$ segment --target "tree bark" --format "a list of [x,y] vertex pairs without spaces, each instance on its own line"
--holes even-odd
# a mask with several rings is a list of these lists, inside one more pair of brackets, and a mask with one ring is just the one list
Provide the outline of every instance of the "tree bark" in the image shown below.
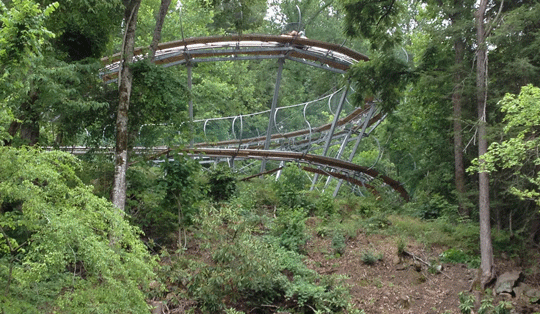
[[487,133],[486,129],[487,125],[486,112],[487,88],[487,64],[488,60],[487,51],[485,23],[485,16],[487,5],[487,0],[481,0],[475,15],[477,35],[477,92],[478,126],[478,144],[479,166],[479,200],[480,234],[481,268],[482,273],[481,282],[482,289],[495,278],[492,243],[491,238],[490,206],[489,193],[489,179],[488,172],[484,169],[482,156],[487,152]]
[[161,33],[165,18],[169,7],[171,2],[171,0],[161,0],[160,9],[158,14],[156,17],[156,25],[154,30],[152,42],[150,47],[151,49],[150,60],[154,60],[155,56],[161,37]]
[[124,0],[125,9],[124,16],[125,30],[121,53],[122,57],[119,79],[119,100],[117,112],[116,132],[115,170],[112,194],[112,201],[115,206],[124,212],[127,191],[126,176],[128,161],[128,113],[131,93],[133,74],[130,66],[133,62],[133,58],[135,42],[135,35],[138,11],[142,0]]
[[470,216],[470,209],[466,206],[465,187],[465,169],[463,159],[463,151],[462,128],[461,120],[462,114],[462,68],[461,70],[464,56],[465,43],[461,37],[454,40],[455,59],[454,82],[454,87],[452,95],[453,113],[453,124],[454,146],[455,178],[455,184],[457,195],[459,213],[463,216]]

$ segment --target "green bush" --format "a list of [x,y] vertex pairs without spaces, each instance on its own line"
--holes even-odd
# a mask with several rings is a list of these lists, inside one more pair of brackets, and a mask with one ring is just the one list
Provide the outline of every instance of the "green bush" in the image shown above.
[[337,213],[338,207],[333,196],[331,192],[326,191],[320,194],[318,192],[314,193],[310,193],[308,200],[312,205],[313,211],[317,216],[322,217],[328,218],[333,216]]
[[[481,300],[481,304],[478,310],[478,314],[509,314],[512,306],[510,302],[502,301],[496,306],[493,305],[493,298],[487,296]],[[459,306],[461,313],[466,314],[472,313],[474,308],[475,298],[473,295],[462,292],[459,292],[459,298],[460,304]]]
[[369,250],[362,252],[361,256],[361,260],[364,264],[369,265],[373,265],[377,262],[381,260],[382,260],[383,256],[382,254],[376,254]]
[[243,208],[245,210],[253,210],[260,214],[267,213],[270,211],[273,212],[277,206],[279,202],[274,186],[274,181],[268,178],[267,179],[255,178],[248,182],[238,182],[238,192],[233,201]]
[[467,264],[470,268],[475,268],[479,267],[480,263],[480,259],[478,256],[467,253],[460,249],[451,248],[447,250],[440,254],[440,258],[441,262],[450,263],[454,263]]
[[230,168],[221,166],[216,169],[211,170],[209,173],[209,178],[208,182],[209,186],[209,190],[208,192],[211,198],[216,202],[229,200],[233,196],[237,190],[237,180],[235,175],[231,172]]
[[155,264],[140,240],[140,230],[129,225],[123,214],[108,201],[92,194],[93,187],[84,185],[75,173],[80,166],[76,158],[66,153],[56,151],[46,152],[28,148],[16,149],[9,147],[0,147],[0,235],[0,281],[5,283],[0,311],[4,313],[143,313],[148,311],[142,290],[154,276],[153,268]]
[[301,308],[311,307],[319,310],[323,313],[334,313],[347,305],[347,290],[329,277],[321,277],[303,264],[301,255],[285,249],[272,240],[243,234],[235,242],[228,244],[223,244],[213,255],[214,266],[202,268],[195,276],[194,284],[195,288],[195,295],[205,311],[214,313],[223,309],[225,300],[233,304],[256,306],[261,304],[292,303]]
[[[180,277],[187,294],[197,301],[204,313],[216,313],[237,305],[246,306],[239,309],[251,308],[271,304],[301,312],[309,312],[313,309],[322,313],[335,313],[345,308],[348,304],[348,291],[339,278],[322,276],[311,270],[303,263],[303,256],[285,247],[279,233],[274,233],[276,229],[270,230],[271,235],[257,235],[255,226],[243,219],[248,217],[241,208],[204,206],[196,219],[202,247],[213,253],[211,263],[199,262],[198,267],[191,269],[190,262],[183,262],[182,270],[172,271],[172,277]],[[282,221],[279,226],[284,227],[285,218],[298,215],[297,220],[303,221],[305,217],[305,210],[288,210],[281,213]],[[186,274],[186,267],[192,273],[191,277]]]
[[343,255],[344,251],[345,253],[346,243],[345,238],[342,232],[335,231],[332,240],[332,248],[335,254]]
[[308,239],[308,235],[306,231],[306,227],[305,223],[307,219],[307,211],[302,208],[294,208],[292,209],[282,209],[278,210],[278,216],[274,221],[271,228],[271,233],[278,238],[280,245],[287,249],[298,252],[302,251],[305,244]]
[[284,167],[281,177],[274,183],[274,187],[278,200],[278,206],[291,208],[298,207],[303,207],[305,208],[308,203],[305,190],[309,181],[309,180],[304,171],[295,165]]

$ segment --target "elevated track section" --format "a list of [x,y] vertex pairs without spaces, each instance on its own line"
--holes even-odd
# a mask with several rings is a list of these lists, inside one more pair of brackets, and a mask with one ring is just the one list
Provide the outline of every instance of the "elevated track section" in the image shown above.
[[[182,65],[187,68],[188,87],[192,86],[192,70],[197,63],[208,62],[276,59],[278,64],[272,102],[268,111],[234,116],[195,120],[193,114],[193,101],[189,103],[190,122],[193,140],[184,146],[183,152],[202,160],[213,159],[228,161],[231,166],[238,160],[261,160],[259,175],[279,171],[285,162],[297,162],[303,164],[303,169],[314,174],[312,188],[321,188],[316,185],[320,174],[339,179],[334,195],[338,193],[343,181],[358,187],[364,187],[376,194],[376,189],[369,183],[377,180],[397,191],[406,201],[409,195],[401,184],[375,170],[375,164],[367,166],[352,163],[362,140],[367,137],[385,117],[374,102],[368,102],[355,106],[349,99],[353,91],[349,81],[344,87],[318,99],[288,106],[278,106],[280,87],[284,62],[289,60],[343,75],[353,64],[369,60],[367,56],[343,46],[298,36],[249,34],[218,37],[197,37],[159,44],[154,62],[166,67]],[[105,83],[110,83],[116,80],[121,64],[119,54],[102,59],[104,66],[101,76]],[[134,153],[146,153],[154,158],[179,151],[169,147],[141,148],[134,148]],[[136,48],[134,60],[147,58],[148,48]],[[280,167],[267,168],[266,161],[280,161]],[[87,148],[71,148],[72,153],[84,153]],[[140,132],[145,132],[144,128],[156,127],[148,125],[141,127]],[[112,148],[103,148],[103,152],[112,152]],[[329,187],[329,178],[323,188]]]

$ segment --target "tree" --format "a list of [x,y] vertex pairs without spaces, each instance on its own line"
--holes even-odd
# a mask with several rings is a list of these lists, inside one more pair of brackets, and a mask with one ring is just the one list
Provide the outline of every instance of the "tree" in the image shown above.
[[[163,164],[164,176],[160,183],[166,191],[165,204],[168,208],[176,209],[178,216],[178,249],[185,248],[187,244],[186,225],[189,224],[191,219],[194,214],[194,203],[200,195],[197,186],[196,176],[201,167],[197,160],[188,159],[183,156],[176,154],[174,161],[165,160],[165,163]],[[184,238],[184,244],[182,240]]]
[[376,50],[381,49],[386,51],[392,48],[403,40],[402,25],[400,25],[401,20],[400,18],[404,12],[405,7],[401,1],[397,0],[379,0],[375,1],[369,0],[341,0],[341,4],[346,12],[344,23],[346,35],[350,37],[360,37],[369,40],[372,49]]
[[124,211],[126,198],[126,174],[128,163],[128,115],[131,93],[133,76],[131,66],[133,59],[135,44],[135,34],[137,22],[137,16],[141,0],[124,0],[125,11],[124,12],[124,18],[125,28],[121,52],[121,66],[118,79],[118,83],[119,99],[116,118],[116,137],[115,166],[114,179],[111,199],[114,205],[122,211]]
[[[484,161],[483,156],[487,151],[488,146],[487,141],[487,117],[486,112],[488,85],[487,68],[488,63],[487,46],[487,39],[499,16],[499,14],[486,29],[486,13],[488,0],[481,0],[475,13],[475,18],[477,34],[477,48],[476,52],[477,62],[476,72],[478,123],[477,129],[478,133],[479,178],[479,201],[480,223],[480,241],[482,277],[481,281],[482,289],[493,280],[497,276],[494,269],[493,252],[491,237],[491,231],[489,189],[489,177],[488,172],[483,166]],[[503,0],[500,5],[501,10],[505,0]]]
[[505,169],[512,170],[512,184],[510,188],[510,192],[522,199],[529,200],[533,200],[540,206],[540,176],[536,169],[540,164],[540,160],[538,156],[538,148],[540,144],[540,139],[538,136],[537,126],[540,125],[540,88],[530,85],[523,86],[519,95],[507,94],[501,101],[501,111],[505,113],[504,121],[506,124],[503,131],[509,138],[499,142],[495,142],[490,145],[487,152],[484,156],[484,166],[487,171],[493,172]]
[[[141,4],[141,0],[124,0],[125,10],[124,16],[125,28],[121,52],[122,57],[118,85],[119,99],[116,117],[116,140],[115,163],[115,172],[111,199],[117,208],[124,211],[127,191],[126,176],[128,161],[129,127],[128,128],[130,100],[132,92],[133,80],[133,71],[132,66],[134,53],[138,12]],[[170,1],[168,0],[161,0],[160,12],[156,18],[156,24],[150,49],[151,59],[155,56],[155,52],[161,36],[161,32]]]
[[222,30],[228,33],[234,33],[241,34],[247,30],[254,29],[262,25],[266,10],[266,1],[260,0],[213,0],[209,1],[201,1],[202,6],[208,6],[214,10],[213,24],[208,25],[212,28]]
[[31,73],[34,63],[40,63],[43,59],[43,48],[45,41],[55,35],[43,26],[47,17],[58,7],[58,3],[52,3],[42,11],[34,1],[14,0],[9,9],[1,2],[0,9],[2,13],[0,35],[0,62],[3,75],[1,79],[0,92],[2,99],[2,106],[9,106],[13,107],[13,103],[21,103],[28,115],[20,117],[19,121],[12,121],[8,130],[10,137],[8,143],[22,125],[24,135],[28,138],[31,145],[37,143],[36,130],[36,113],[30,109],[32,103],[38,97],[32,90],[31,82],[27,78]]

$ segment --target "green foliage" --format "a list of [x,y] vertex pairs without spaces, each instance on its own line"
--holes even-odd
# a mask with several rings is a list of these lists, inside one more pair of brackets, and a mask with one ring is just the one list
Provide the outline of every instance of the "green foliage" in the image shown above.
[[405,216],[389,216],[388,218],[391,224],[387,232],[393,233],[394,232],[402,236],[414,238],[419,242],[429,246],[436,244],[448,247],[462,250],[466,252],[478,252],[478,246],[479,228],[477,224],[469,222],[457,223],[450,222],[444,218],[440,218],[432,221],[421,220],[417,218]]
[[306,186],[309,182],[309,179],[301,168],[294,165],[292,166],[288,166],[284,168],[280,177],[274,184],[274,189],[278,198],[278,205],[281,207],[289,207],[287,208],[302,207],[307,205],[307,201],[305,191]]
[[366,250],[361,253],[361,260],[364,264],[369,265],[373,265],[377,262],[381,260],[382,260],[383,256],[381,253],[377,254],[373,252],[370,250]]
[[259,0],[200,0],[201,4],[211,7],[215,12],[213,19],[213,23],[210,26],[217,29],[221,29],[229,33],[236,33],[240,34],[244,31],[251,29],[254,29],[262,25],[265,12],[266,12],[266,2]]
[[467,264],[471,268],[476,268],[480,266],[480,257],[476,255],[470,254],[472,253],[467,253],[461,249],[452,248],[447,250],[440,254],[440,258],[441,262],[450,263],[454,263]]
[[[137,132],[140,137],[139,141],[146,145],[170,145],[171,142],[176,143],[175,135],[171,134],[173,131],[163,132],[168,130],[161,130],[160,134],[151,133],[152,126],[157,124],[164,125],[171,125],[177,133],[181,123],[187,121],[187,104],[190,96],[184,82],[180,80],[178,75],[172,69],[163,67],[152,63],[147,59],[133,63],[133,87],[130,104],[129,117],[130,125],[132,132]],[[156,139],[162,140],[156,143]]]
[[[190,95],[185,86],[185,82],[181,80],[173,68],[166,68],[156,65],[145,59],[133,64],[133,83],[129,114],[129,146],[147,146],[145,147],[164,145],[170,146],[185,144],[188,140],[182,131],[186,130],[187,124],[182,125],[187,119],[187,105]],[[97,146],[114,143],[117,105],[119,97],[117,88],[113,84],[101,88],[100,100],[108,104],[105,108],[93,108],[83,116],[86,129],[90,134],[92,144]]]
[[366,233],[374,233],[388,228],[391,224],[390,220],[389,220],[385,214],[380,213],[380,214],[375,215],[368,218],[362,221],[362,225]]
[[361,37],[369,40],[373,49],[383,48],[388,49],[401,42],[402,38],[401,26],[399,24],[400,15],[406,9],[399,1],[387,0],[369,1],[371,0],[341,0],[341,4],[344,8],[346,13],[345,18],[345,32],[348,37]]
[[[509,314],[512,307],[511,303],[506,301],[502,301],[496,306],[493,305],[493,298],[487,296],[481,300],[481,304],[478,310],[477,314]],[[473,312],[475,300],[475,298],[473,295],[463,292],[459,292],[459,299],[460,303],[459,307],[462,314],[469,314]]]
[[397,255],[400,256],[404,255],[405,251],[406,251],[407,245],[406,241],[402,238],[400,238],[397,243]]
[[333,236],[332,239],[332,248],[335,254],[343,255],[345,251],[346,247],[346,241],[345,237],[342,232],[336,231]]
[[145,287],[153,274],[153,263],[143,244],[139,240],[139,231],[128,224],[122,214],[107,201],[92,194],[92,188],[83,184],[74,172],[80,166],[75,158],[68,154],[56,151],[44,152],[35,149],[0,147],[0,158],[4,161],[0,165],[0,262],[0,276],[2,282],[9,282],[1,307],[4,313],[40,313],[53,311],[63,313],[142,313],[148,310],[140,287]]
[[[175,203],[171,203],[171,199],[166,199],[168,192],[163,181],[163,167],[157,167],[152,163],[140,162],[129,167],[127,172],[126,179],[128,183],[126,206],[125,210],[133,224],[141,228],[147,238],[151,239],[150,241],[158,245],[168,244],[169,240],[168,235],[178,228],[177,208]],[[106,182],[110,185],[112,183]]]
[[209,186],[208,192],[212,199],[217,202],[222,201],[226,201],[230,199],[235,193],[237,189],[237,183],[236,176],[232,172],[229,167],[219,167],[216,169],[212,169],[209,174],[208,182]]
[[0,146],[3,146],[5,141],[7,141],[11,140],[11,136],[7,130],[8,129],[6,126],[13,121],[14,118],[11,110],[2,102],[0,102]]
[[363,105],[366,99],[375,99],[380,101],[382,107],[385,112],[392,112],[399,103],[403,95],[406,86],[414,77],[413,73],[406,62],[393,53],[384,53],[372,57],[371,61],[356,63],[350,70],[350,77],[353,83],[358,87],[357,91],[354,95],[355,103],[359,106]]
[[473,295],[464,293],[465,292],[460,292],[459,295],[459,299],[460,303],[459,308],[462,314],[469,314],[472,312],[474,308],[475,298]]
[[[325,191],[319,194],[317,198],[313,201],[309,202],[313,204],[315,214],[320,217],[326,217],[326,218],[334,216],[338,212],[338,207],[333,196],[331,191]],[[309,196],[314,196],[314,193],[308,195],[308,200],[310,200]]]
[[537,152],[539,141],[536,128],[540,121],[540,88],[528,85],[523,87],[519,96],[507,94],[501,102],[501,110],[506,113],[504,120],[507,124],[504,128],[505,135],[512,135],[509,139],[505,140],[500,143],[492,143],[488,149],[488,153],[482,156],[484,162],[481,163],[475,160],[476,167],[469,168],[470,171],[476,171],[481,170],[494,171],[498,169],[509,169],[513,170],[512,176],[517,180],[514,184],[510,186],[510,193],[514,194],[522,199],[531,199],[540,204],[540,193],[536,190],[540,184],[540,178],[535,172],[529,173],[528,168],[540,166],[540,160],[537,156]]
[[279,209],[277,218],[275,219],[271,228],[273,235],[279,238],[279,244],[285,248],[297,252],[301,252],[308,238],[308,234],[306,232],[306,227],[305,223],[307,219],[307,211],[302,208],[295,208],[291,209]]
[[[6,7],[5,2],[0,3],[1,20],[0,37],[0,64],[5,72],[7,65],[13,64],[19,66],[24,65],[28,66],[32,58],[41,56],[43,43],[46,39],[55,36],[43,26],[46,19],[58,6],[57,2],[52,3],[44,9],[40,9],[39,4],[28,0],[15,0],[10,3],[10,8]],[[4,79],[10,74],[9,71],[2,74]]]
[[[71,0],[67,1],[61,1],[61,4],[55,12],[51,15],[51,19],[47,23],[47,27],[58,35],[52,42],[55,49],[56,58],[69,62],[78,61],[88,58],[99,58],[106,54],[111,52],[113,36],[117,34],[123,16],[124,6],[120,0],[96,0],[92,1],[76,0]],[[46,5],[50,4],[53,0],[40,0],[39,2]]]
[[428,195],[417,202],[415,207],[416,209],[413,215],[419,217],[423,219],[435,219],[441,217],[452,219],[457,215],[457,206],[449,203],[447,199],[440,195],[435,193],[435,194]]
[[2,107],[7,103],[12,102],[14,98],[18,97],[19,91],[28,89],[27,80],[28,70],[37,62],[42,59],[44,47],[47,40],[55,35],[43,26],[48,16],[59,6],[56,2],[43,9],[35,2],[27,0],[13,0],[8,8],[4,2],[0,2],[0,68],[1,72],[0,81],[0,96]]
[[[160,186],[166,193],[163,203],[164,210],[170,213],[163,218],[172,217],[172,213],[176,212],[179,231],[178,240],[178,247],[182,247],[186,245],[187,241],[185,228],[192,224],[192,220],[198,209],[195,202],[202,198],[203,193],[198,179],[200,171],[200,165],[197,160],[191,159],[176,153],[173,160],[166,159],[162,165],[164,177],[160,181]],[[182,230],[184,234],[184,244],[182,244]],[[167,219],[163,222],[170,224]]]
[[277,236],[269,235],[255,235],[254,231],[258,223],[245,220],[241,209],[235,207],[223,206],[218,209],[211,206],[202,206],[196,220],[199,224],[198,232],[202,241],[201,247],[209,249],[212,253],[212,264],[199,263],[192,276],[183,275],[187,283],[188,293],[197,300],[204,312],[215,313],[232,304],[240,304],[254,307],[263,305],[278,304],[284,309],[293,308],[297,311],[307,311],[311,308],[322,313],[335,313],[347,307],[348,293],[340,278],[321,276],[305,266],[301,255],[284,247]]

